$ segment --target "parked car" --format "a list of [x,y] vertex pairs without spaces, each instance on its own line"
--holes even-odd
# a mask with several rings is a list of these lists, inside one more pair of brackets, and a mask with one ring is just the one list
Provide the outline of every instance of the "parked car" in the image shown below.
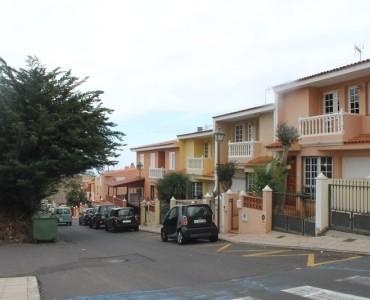
[[96,206],[94,209],[93,215],[92,215],[89,223],[89,227],[92,228],[97,229],[101,227],[101,226],[105,226],[105,222],[106,220],[109,216],[111,209],[114,208],[114,205],[99,205],[101,206]]
[[114,232],[118,230],[130,229],[134,229],[136,231],[140,230],[139,229],[139,221],[138,223],[139,218],[138,217],[135,213],[133,208],[129,207],[126,207],[122,208],[115,208],[111,209],[110,214],[110,215],[106,221],[106,225],[105,228],[107,231]]
[[58,225],[63,224],[70,226],[72,225],[72,217],[71,208],[69,207],[57,207],[55,210],[55,214],[57,218],[58,222]]
[[212,242],[216,242],[218,239],[218,229],[213,220],[213,214],[211,209],[208,205],[202,204],[200,205],[194,204],[192,205],[177,206],[169,210],[164,219],[163,225],[161,229],[161,239],[165,242],[169,239],[176,239],[178,244],[184,244],[186,241],[194,239],[208,239]]
[[84,210],[79,214],[79,225],[82,225],[87,226],[89,223],[91,217],[92,217],[94,210],[93,208],[88,208]]

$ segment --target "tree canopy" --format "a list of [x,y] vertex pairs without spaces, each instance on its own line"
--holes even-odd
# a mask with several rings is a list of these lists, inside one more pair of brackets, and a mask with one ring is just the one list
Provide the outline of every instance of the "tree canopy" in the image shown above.
[[56,184],[63,179],[93,168],[102,168],[107,165],[113,165],[124,134],[114,129],[115,124],[108,120],[112,110],[103,107],[101,97],[103,92],[99,90],[87,91],[81,89],[87,78],[81,79],[72,75],[71,71],[64,71],[59,68],[48,70],[37,58],[28,57],[25,68],[15,69],[7,65],[5,61],[0,58],[0,208],[3,213],[10,213],[16,210],[21,210],[30,216],[38,209],[40,200],[53,193]]
[[66,197],[68,206],[79,206],[80,204],[84,204],[88,203],[88,200],[84,191],[81,184],[83,183],[77,178],[73,178],[64,186],[67,190]]
[[158,198],[163,202],[169,203],[170,199],[174,197],[177,199],[186,199],[190,184],[189,178],[185,174],[177,173],[168,173],[163,178],[158,180],[157,184]]

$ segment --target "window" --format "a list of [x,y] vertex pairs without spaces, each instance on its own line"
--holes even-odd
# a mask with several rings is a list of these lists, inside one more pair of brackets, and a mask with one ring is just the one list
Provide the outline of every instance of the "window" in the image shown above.
[[246,173],[246,191],[249,192],[253,192],[254,178],[254,173]]
[[348,96],[349,112],[355,114],[359,114],[359,86],[353,86],[348,89]]
[[155,153],[150,153],[150,168],[155,168]]
[[236,125],[235,128],[235,142],[242,142],[243,140],[243,125]]
[[330,114],[339,112],[339,108],[338,93],[337,91],[332,91],[334,92],[331,92],[324,94],[324,113],[326,114]]
[[139,157],[139,161],[142,165],[142,168],[144,168],[144,154],[140,154]]
[[192,199],[202,199],[203,195],[202,194],[202,182],[192,182]]
[[318,175],[322,172],[326,176],[329,178],[333,178],[333,162],[331,157],[304,157],[303,160],[304,167],[303,174],[303,187],[304,193],[314,195],[316,192],[316,179]]
[[209,157],[209,145],[210,144],[206,143],[204,145],[204,157],[207,158]]
[[175,152],[169,152],[169,170],[175,170],[176,164],[176,157]]
[[247,132],[247,140],[250,141],[254,140],[254,125],[252,123],[248,123]]

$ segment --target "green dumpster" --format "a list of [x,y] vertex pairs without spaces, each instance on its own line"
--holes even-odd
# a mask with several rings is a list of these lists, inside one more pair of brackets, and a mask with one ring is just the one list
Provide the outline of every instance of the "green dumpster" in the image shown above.
[[33,239],[35,242],[40,241],[56,241],[57,237],[57,219],[54,214],[48,213],[37,213],[32,219],[32,231]]

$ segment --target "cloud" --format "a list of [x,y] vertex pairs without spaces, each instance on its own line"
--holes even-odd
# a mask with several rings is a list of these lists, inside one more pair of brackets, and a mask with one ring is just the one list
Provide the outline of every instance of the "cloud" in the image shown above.
[[[133,1],[61,0],[57,1],[39,0],[30,1],[4,0],[2,4],[2,17],[0,21],[2,32],[1,56],[14,66],[22,66],[26,55],[37,55],[49,67],[59,66],[72,69],[77,76],[90,76],[86,88],[104,90],[103,104],[115,110],[112,119],[122,127],[139,126],[141,144],[165,138],[177,128],[186,129],[180,122],[187,122],[189,130],[199,124],[212,123],[210,116],[265,103],[266,88],[281,83],[357,60],[353,52],[353,43],[365,44],[366,54],[370,45],[370,20],[368,16],[370,5],[369,1],[260,1],[256,2],[205,0],[181,1],[141,0]],[[160,116],[172,122],[171,130],[159,126],[159,121],[152,116]]]

